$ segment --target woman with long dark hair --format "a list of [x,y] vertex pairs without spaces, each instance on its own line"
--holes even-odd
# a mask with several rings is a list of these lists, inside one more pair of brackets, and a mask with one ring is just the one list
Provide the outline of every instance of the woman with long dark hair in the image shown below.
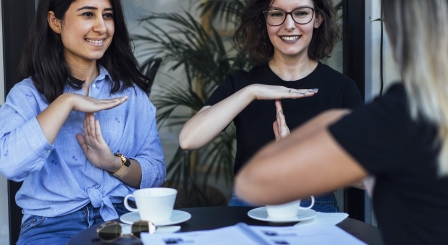
[[367,105],[356,109],[352,112],[340,110],[326,112],[314,118],[282,140],[269,145],[254,156],[236,178],[237,194],[249,202],[260,204],[282,203],[335,189],[371,175],[375,177],[372,195],[374,209],[385,244],[447,244],[448,210],[448,48],[448,0],[382,0],[382,8],[385,26],[390,40],[395,60],[398,65],[403,81],[392,85],[386,94]]
[[[328,109],[335,108],[352,108],[364,104],[361,95],[353,80],[352,80],[318,61],[329,57],[341,35],[336,20],[336,16],[331,0],[249,0],[241,18],[241,22],[234,36],[234,41],[239,48],[247,53],[258,65],[249,71],[237,71],[229,76],[225,82],[217,88],[201,110],[185,124],[179,136],[180,146],[184,149],[198,149],[209,142],[233,121],[236,127],[237,141],[237,149],[233,173],[237,174],[246,161],[258,150],[273,139],[279,139],[288,135],[291,129],[295,128],[314,116]],[[334,193],[330,192],[317,198],[313,209],[324,212],[334,212],[339,211]],[[229,205],[235,206],[252,204],[241,201],[237,196],[233,195]],[[304,200],[301,205],[310,206],[310,200]]]
[[137,62],[133,54],[120,0],[39,0],[29,39],[21,60],[20,71],[21,81],[12,88],[0,110],[0,117],[7,120],[0,120],[0,173],[13,181],[24,181],[16,196],[16,202],[22,209],[24,214],[18,244],[65,244],[70,237],[91,225],[117,218],[126,211],[122,202],[125,196],[136,189],[162,185],[166,174],[163,153],[155,122],[155,108],[148,99],[148,78],[139,72]]

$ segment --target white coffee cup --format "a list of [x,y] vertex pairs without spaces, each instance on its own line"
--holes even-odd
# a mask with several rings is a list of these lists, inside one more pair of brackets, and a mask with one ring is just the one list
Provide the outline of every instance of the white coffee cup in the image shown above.
[[266,205],[266,209],[269,217],[274,218],[291,218],[297,216],[298,212],[298,210],[307,210],[312,208],[314,204],[315,201],[313,196],[311,196],[311,202],[310,206],[306,207],[302,207],[300,206],[301,200],[298,200],[282,204],[276,205]]
[[[177,190],[170,188],[158,187],[160,188],[147,188],[136,190],[131,194],[127,195],[124,200],[124,204],[127,209],[134,212],[139,212],[140,219],[153,222],[158,222],[163,221],[170,220],[174,205],[177,193]],[[137,209],[130,207],[127,200],[131,197],[135,198]]]

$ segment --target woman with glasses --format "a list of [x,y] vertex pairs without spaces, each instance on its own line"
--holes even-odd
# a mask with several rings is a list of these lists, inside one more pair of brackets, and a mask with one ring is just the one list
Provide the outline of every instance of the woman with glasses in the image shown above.
[[[330,56],[332,50],[340,35],[332,0],[249,0],[245,9],[240,24],[234,36],[234,41],[240,49],[244,50],[258,65],[249,71],[238,71],[228,76],[227,80],[217,88],[201,110],[184,125],[179,138],[181,147],[188,150],[200,148],[209,142],[233,121],[236,126],[237,142],[237,150],[233,173],[238,174],[240,169],[253,155],[257,151],[270,141],[282,138],[289,134],[289,130],[295,128],[314,116],[326,110],[334,108],[352,108],[364,104],[360,92],[352,80],[318,61]],[[316,198],[314,209],[323,212],[338,212],[336,200],[332,192]],[[251,205],[240,200],[234,194],[229,205]],[[301,202],[305,206],[310,205],[310,200]]]
[[[382,10],[385,24],[397,66],[402,76],[403,82],[396,83],[389,88],[387,93],[365,106],[360,107],[350,112],[346,110],[334,110],[320,114],[293,132],[287,137],[268,146],[255,155],[241,171],[236,180],[237,193],[246,200],[258,204],[272,204],[286,202],[339,188],[370,175],[375,176],[376,181],[374,185],[372,198],[375,212],[385,244],[389,245],[404,244],[447,244],[448,210],[448,48],[448,0],[382,0]],[[325,154],[313,154],[316,152],[325,152]],[[294,184],[302,188],[293,188]]]
[[24,79],[12,88],[0,110],[0,173],[9,179],[24,182],[16,195],[16,204],[22,208],[23,216],[18,244],[66,244],[71,237],[92,225],[115,219],[127,211],[123,204],[123,198],[138,188],[160,186],[165,180],[165,170],[164,158],[155,120],[155,108],[147,98],[148,78],[139,72],[137,62],[133,54],[120,0],[39,0],[29,39],[21,60],[20,75]]

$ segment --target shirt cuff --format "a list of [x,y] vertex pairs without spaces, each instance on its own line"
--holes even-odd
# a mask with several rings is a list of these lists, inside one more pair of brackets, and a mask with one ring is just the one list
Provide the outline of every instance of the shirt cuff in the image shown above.
[[[160,186],[164,183],[165,179],[165,175],[160,171],[167,171],[164,169],[158,168],[159,164],[153,164],[146,159],[141,157],[137,157],[135,158],[131,158],[135,160],[140,163],[142,177],[141,181],[140,188],[159,187]],[[153,159],[153,161],[158,161],[155,159]]]

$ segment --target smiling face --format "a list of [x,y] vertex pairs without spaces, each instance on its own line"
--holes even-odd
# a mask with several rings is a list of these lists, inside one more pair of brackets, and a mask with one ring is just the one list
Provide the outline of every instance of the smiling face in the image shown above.
[[60,34],[64,49],[64,54],[65,58],[69,64],[78,63],[94,63],[103,56],[106,51],[111,44],[115,29],[113,15],[113,9],[109,0],[76,0],[69,7],[62,20],[57,19],[51,10],[48,14],[48,22],[53,31]]
[[[309,23],[305,24],[297,24],[293,19],[291,15],[287,15],[284,23],[278,26],[272,26],[266,23],[268,35],[271,42],[274,47],[274,53],[273,60],[280,56],[293,57],[299,58],[304,57],[308,58],[308,48],[312,38],[314,28],[318,28],[322,21],[321,15],[316,15],[316,11],[313,17]],[[270,10],[282,10],[286,12],[290,12],[301,7],[309,7],[314,8],[313,0],[272,0]]]

